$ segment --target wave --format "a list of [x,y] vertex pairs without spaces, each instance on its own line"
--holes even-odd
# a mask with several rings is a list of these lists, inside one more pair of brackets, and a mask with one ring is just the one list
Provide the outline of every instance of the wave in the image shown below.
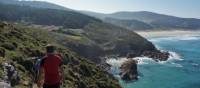
[[170,55],[168,59],[169,60],[183,60],[181,56],[175,52],[171,51],[169,51]]
[[113,66],[117,66],[117,67],[121,66],[123,62],[124,62],[128,60],[125,58],[109,58],[111,59],[107,59],[106,62],[111,65]]
[[191,65],[195,67],[199,67],[200,65],[196,63],[191,63]]
[[182,65],[177,63],[172,62],[171,61],[170,66],[181,67],[179,68],[184,67]]
[[184,67],[180,64],[174,62],[176,61],[181,61],[185,59],[181,59],[183,58],[178,54],[176,52],[170,51],[169,52],[170,55],[167,61],[161,61],[157,63],[160,64],[167,66],[174,67],[180,67],[178,68]]
[[[174,63],[174,61],[182,61],[183,60],[180,55],[175,52],[170,51],[170,53],[169,51],[170,55],[167,61],[161,61],[157,62],[152,59],[153,58],[145,57],[137,57],[133,58],[133,59],[138,61],[138,65],[151,64],[157,64],[155,63],[160,64],[171,64],[176,66],[177,67],[183,67],[179,64]],[[128,60],[129,59],[127,59],[123,57],[124,58],[111,58],[106,60],[106,62],[112,66],[112,67],[120,67],[122,64],[123,63]],[[113,68],[115,69],[117,68]]]
[[200,36],[191,36],[183,35],[185,36],[180,36],[166,37],[162,37],[149,39],[149,41],[156,42],[169,40],[167,41],[182,41],[195,40],[200,40]]
[[163,64],[166,63],[176,61],[181,61],[185,59],[181,59],[183,58],[178,54],[177,53],[172,51],[168,51],[170,55],[169,56],[168,60],[166,61],[160,61],[159,63]]

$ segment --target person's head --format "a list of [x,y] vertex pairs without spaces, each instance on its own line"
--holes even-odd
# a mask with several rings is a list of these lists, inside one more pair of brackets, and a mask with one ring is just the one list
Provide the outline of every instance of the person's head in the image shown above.
[[54,53],[56,50],[56,46],[49,44],[46,46],[46,52],[49,53]]

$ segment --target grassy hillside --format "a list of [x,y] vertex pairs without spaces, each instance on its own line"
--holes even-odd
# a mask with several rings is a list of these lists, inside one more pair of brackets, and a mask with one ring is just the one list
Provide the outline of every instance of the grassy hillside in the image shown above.
[[[33,63],[30,59],[31,57],[44,55],[44,46],[49,43],[51,43],[57,45],[60,49],[64,57],[65,69],[65,74],[66,74],[64,86],[68,88],[120,88],[120,86],[114,78],[106,72],[99,68],[93,63],[84,59],[78,55],[54,41],[55,36],[52,35],[54,34],[58,36],[58,35],[54,33],[43,30],[25,27],[25,26],[18,24],[14,24],[4,23],[0,22],[0,51],[5,51],[5,55],[4,53],[0,53],[0,62],[1,64],[6,61],[9,61],[14,64],[14,65],[17,69],[18,72],[19,70],[20,79],[20,83],[15,86],[17,88],[27,88],[28,85],[27,82],[31,82],[32,72],[31,68],[32,68]],[[0,70],[0,79],[2,79],[3,74],[2,67],[1,65]]]
[[88,58],[95,62],[99,63],[100,61],[99,57],[102,57],[112,55],[126,56],[126,54],[130,52],[134,52],[138,56],[142,54],[142,52],[147,51],[156,50],[156,49],[152,43],[135,33],[126,29],[111,25],[111,24],[99,22],[93,22],[95,23],[91,23],[82,29],[62,29],[54,31],[55,32],[56,32],[63,36],[62,38],[57,38],[58,42],[63,45],[68,47],[74,51],[80,54],[80,55]]

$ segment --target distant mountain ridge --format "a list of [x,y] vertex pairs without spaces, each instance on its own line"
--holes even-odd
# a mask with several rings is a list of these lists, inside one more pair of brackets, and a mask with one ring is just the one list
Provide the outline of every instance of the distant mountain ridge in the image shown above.
[[28,24],[32,24],[49,25],[62,26],[66,28],[82,28],[91,22],[101,22],[101,20],[85,15],[74,11],[62,10],[53,9],[39,8],[32,7],[28,6],[24,6],[13,4],[4,4],[0,3],[0,20],[5,21],[18,22],[22,22]]
[[[200,29],[200,19],[190,18],[183,18],[172,16],[165,15],[151,12],[145,11],[139,11],[137,12],[118,12],[110,14],[105,14],[89,12],[83,12],[81,13],[86,14],[90,16],[91,16],[104,20],[106,22],[108,21],[104,19],[108,18],[112,18],[114,20],[107,22],[115,25],[120,25],[124,27],[125,28],[129,27],[127,28],[134,30],[147,30],[145,29],[141,29],[136,26],[130,26],[124,25],[124,22],[131,24],[130,20],[134,20],[141,21],[137,23],[138,24],[142,22],[145,23],[143,26],[149,25],[150,26],[149,30],[156,29],[181,29],[179,30],[187,29],[185,30],[190,29],[195,30]],[[132,23],[132,25],[136,24],[136,23]],[[117,23],[119,24],[116,24]]]
[[73,10],[62,6],[47,2],[43,1],[32,1],[18,0],[0,0],[0,3],[9,4],[18,5],[25,6],[29,6],[37,8],[47,8],[51,9],[66,10]]
[[[102,20],[105,22],[131,30],[142,30],[140,31],[147,30],[171,30],[175,29],[180,30],[199,30],[200,28],[200,19],[190,18],[183,18],[172,16],[160,14],[152,12],[145,11],[131,12],[125,12],[127,11],[113,13],[111,14],[106,14],[93,12],[87,11],[78,11],[74,10],[61,6],[52,3],[41,1],[31,1],[7,0],[0,0],[0,3],[9,4],[11,4],[25,6],[23,5],[28,6],[39,8],[43,8],[54,9],[72,11],[88,15]],[[109,17],[109,21],[108,19]]]

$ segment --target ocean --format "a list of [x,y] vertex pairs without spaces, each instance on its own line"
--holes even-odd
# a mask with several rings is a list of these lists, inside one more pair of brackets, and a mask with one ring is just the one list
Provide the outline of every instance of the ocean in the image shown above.
[[143,57],[137,57],[137,59],[139,59],[138,69],[140,76],[139,80],[127,83],[121,80],[120,81],[119,74],[118,76],[119,71],[118,67],[125,61],[126,61],[126,58],[120,58],[116,59],[112,58],[106,61],[113,66],[112,67],[111,71],[119,80],[119,81],[124,88],[200,88],[200,36],[177,36],[175,37],[165,37],[149,38],[149,40],[155,44],[157,48],[161,49],[159,50],[169,51],[171,55],[168,61],[158,62],[153,61],[151,58]]

